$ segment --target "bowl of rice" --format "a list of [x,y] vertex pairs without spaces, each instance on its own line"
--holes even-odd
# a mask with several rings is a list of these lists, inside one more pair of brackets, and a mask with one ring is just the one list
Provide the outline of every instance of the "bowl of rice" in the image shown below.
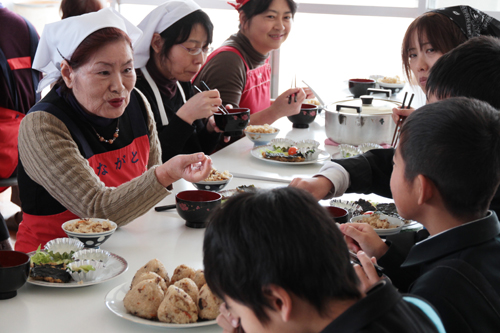
[[98,248],[117,230],[117,224],[106,219],[92,218],[83,218],[81,219],[75,219],[63,223],[62,228],[69,238],[77,239],[81,241],[86,248]]
[[213,168],[212,169],[208,177],[202,181],[194,183],[191,183],[199,190],[205,190],[218,192],[224,189],[231,180],[233,176],[229,172],[228,170],[221,172]]
[[245,135],[256,145],[265,145],[275,138],[279,134],[280,130],[277,128],[273,127],[268,124],[263,125],[248,125],[244,131]]
[[383,236],[395,234],[400,232],[405,223],[404,221],[398,218],[390,216],[384,214],[374,213],[369,214],[365,214],[356,216],[351,218],[350,223],[366,223],[373,227],[376,232],[379,236]]

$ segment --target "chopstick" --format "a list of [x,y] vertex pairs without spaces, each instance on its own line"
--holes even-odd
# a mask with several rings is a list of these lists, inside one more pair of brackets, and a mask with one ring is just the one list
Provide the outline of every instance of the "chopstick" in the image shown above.
[[176,204],[171,205],[159,206],[155,207],[155,211],[159,212],[164,211],[171,209],[172,209],[176,208]]
[[[362,266],[362,265],[358,258],[357,254],[351,251],[349,251],[351,261],[358,265]],[[380,266],[376,264],[373,264],[377,273],[377,274],[380,278],[383,274],[383,267]]]
[[[230,114],[229,113],[225,108],[223,110],[220,105],[219,107],[218,105],[218,111],[219,109],[222,113],[226,114]],[[196,86],[197,85],[193,85],[193,86],[197,91],[201,93],[203,91]],[[208,90],[210,90],[209,88]]]
[[[229,113],[226,108],[225,108],[223,104],[222,103],[220,107],[218,107],[220,110],[222,106],[222,112],[226,114],[230,114]],[[202,85],[206,88],[204,89],[211,90],[206,83],[202,80],[202,82],[201,80]]]
[[[392,141],[391,146],[395,148],[399,140],[401,129],[402,126],[407,117],[405,116],[399,116],[399,119],[395,129]],[[408,104],[405,109],[410,109],[413,98],[414,98],[414,94],[412,93]],[[402,104],[401,108],[404,109],[405,107],[405,103],[407,96],[407,92],[405,92],[405,95]]]
[[[297,93],[294,93],[288,96],[288,104],[291,104],[292,98],[293,95],[294,97],[294,101],[296,104],[297,100]],[[293,79],[292,81],[291,88],[296,88],[296,75],[295,76],[295,82]]]

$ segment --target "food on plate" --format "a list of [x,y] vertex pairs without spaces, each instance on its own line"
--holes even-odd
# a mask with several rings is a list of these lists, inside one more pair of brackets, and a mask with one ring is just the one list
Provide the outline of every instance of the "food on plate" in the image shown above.
[[183,265],[180,265],[175,269],[170,282],[171,285],[180,280],[184,278],[191,278],[193,277],[195,273],[193,269],[192,268],[182,264]]
[[30,276],[35,279],[53,283],[66,283],[71,281],[72,279],[71,275],[67,271],[67,264],[73,261],[72,256],[74,252],[67,253],[67,252],[62,253],[49,251],[41,251],[41,244],[36,252],[30,258]]
[[361,209],[365,212],[372,211],[376,211],[376,207],[370,202],[366,200],[362,199],[358,199],[360,200],[355,201],[355,204],[357,204],[363,208]]
[[99,233],[109,231],[117,228],[108,221],[96,221],[90,218],[91,219],[81,219],[77,221],[72,222],[65,225],[65,230],[72,232],[79,233]]
[[178,287],[184,291],[190,296],[193,301],[198,299],[199,288],[198,287],[194,281],[190,278],[184,278],[174,283],[174,286]]
[[303,103],[308,104],[312,104],[317,106],[321,106],[321,103],[316,99],[305,99]]
[[134,276],[130,289],[131,289],[137,284],[142,281],[147,280],[154,280],[161,288],[165,293],[168,287],[167,283],[164,278],[163,278],[159,275],[153,272],[144,272],[139,275]]
[[204,271],[201,269],[197,269],[199,270],[196,270],[194,275],[192,279],[193,279],[198,288],[198,290],[205,284],[206,284],[205,276],[204,275]]
[[219,308],[222,302],[223,301],[213,294],[206,283],[200,290],[197,303],[198,305],[200,318],[209,320],[216,319],[219,314]]
[[244,192],[253,192],[257,191],[258,188],[254,185],[241,185],[237,187],[236,188],[237,192],[243,193]]
[[132,284],[133,285],[135,284],[134,281],[137,278],[143,273],[152,272],[157,274],[164,279],[167,285],[170,283],[169,275],[164,266],[158,259],[151,259],[147,264],[137,271],[133,279]]
[[378,80],[380,82],[390,84],[401,84],[405,83],[405,82],[401,80],[399,76],[395,75],[397,76],[391,77],[387,76],[383,78]]
[[231,175],[228,170],[226,170],[223,172],[222,173],[213,168],[212,169],[209,175],[206,179],[202,180],[205,182],[212,181],[220,181],[227,180],[231,178]]
[[159,320],[163,322],[182,324],[193,323],[198,320],[198,310],[195,303],[185,291],[171,284],[168,289],[166,294],[157,311]]
[[400,217],[399,216],[397,210],[397,209],[394,203],[381,203],[376,205],[376,209],[377,211],[386,215],[391,215]]
[[134,285],[132,289],[128,291],[123,300],[126,310],[136,316],[148,319],[156,319],[158,316],[158,309],[164,298],[164,293],[162,289],[156,281],[151,279],[152,280],[144,280]]
[[213,320],[219,315],[219,305],[223,302],[212,294],[205,281],[203,269],[194,270],[186,265],[180,265],[175,269],[169,287],[163,288],[165,281],[163,277],[154,272],[147,270],[152,268],[166,276],[168,281],[168,275],[162,263],[157,259],[153,259],[136,272],[130,289],[123,300],[126,310],[133,315],[144,318],[170,323],[183,324],[194,323],[199,320]]
[[263,124],[265,125],[248,125],[245,130],[246,132],[255,133],[274,133],[278,130],[276,128],[272,127],[268,124]]
[[390,224],[390,222],[386,219],[380,218],[380,214],[372,213],[374,214],[367,215],[356,222],[361,223],[366,223],[373,227],[375,229],[388,229],[397,228],[397,226],[395,225]]
[[287,153],[277,153],[270,151],[263,151],[262,154],[263,158],[280,161],[285,162],[302,162],[306,160],[303,156],[296,154],[298,155],[290,155]]

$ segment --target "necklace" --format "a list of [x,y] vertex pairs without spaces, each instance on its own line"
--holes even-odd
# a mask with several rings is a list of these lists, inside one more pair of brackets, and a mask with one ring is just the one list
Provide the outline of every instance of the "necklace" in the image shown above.
[[100,142],[105,142],[111,144],[119,137],[119,119],[118,117],[116,129],[114,135],[113,133],[113,138],[109,139],[110,140],[106,139],[97,133],[97,132],[93,126],[91,126],[98,138]]

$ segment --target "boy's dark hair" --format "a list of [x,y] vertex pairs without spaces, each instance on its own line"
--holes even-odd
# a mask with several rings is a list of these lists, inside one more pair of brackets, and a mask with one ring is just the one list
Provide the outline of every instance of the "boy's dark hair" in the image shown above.
[[[169,52],[172,47],[177,44],[181,44],[188,40],[191,33],[192,29],[196,24],[200,24],[204,28],[207,35],[207,43],[201,47],[207,47],[212,43],[213,37],[213,25],[208,15],[203,10],[197,10],[182,18],[159,34],[164,41],[161,53],[161,57],[168,57]],[[154,51],[150,48],[151,55]]]
[[405,179],[412,181],[419,173],[431,179],[439,191],[447,210],[456,217],[478,218],[485,216],[487,209],[500,181],[500,112],[486,103],[478,100],[460,97],[447,99],[434,103],[425,105],[413,113],[405,122],[401,132],[401,152],[405,165]]
[[[246,21],[250,21],[253,17],[262,13],[266,11],[274,0],[253,0],[248,2],[243,6],[239,10],[239,12],[243,12],[245,16]],[[297,5],[294,0],[286,0],[292,14],[293,18],[297,10]]]
[[439,99],[462,96],[475,98],[487,102],[496,108],[500,110],[500,41],[498,38],[486,36],[479,36],[471,39],[438,59],[430,71],[429,77],[426,83],[427,96],[433,95]]
[[269,318],[264,309],[272,309],[266,294],[266,287],[272,284],[279,286],[312,304],[323,316],[326,312],[326,302],[334,300],[360,299],[361,295],[358,289],[358,279],[350,262],[347,246],[340,231],[329,214],[308,192],[292,187],[286,187],[272,190],[238,194],[227,201],[211,218],[205,233],[204,246],[204,269],[206,281],[213,292],[223,299],[227,296],[251,309],[262,323],[267,323]]

